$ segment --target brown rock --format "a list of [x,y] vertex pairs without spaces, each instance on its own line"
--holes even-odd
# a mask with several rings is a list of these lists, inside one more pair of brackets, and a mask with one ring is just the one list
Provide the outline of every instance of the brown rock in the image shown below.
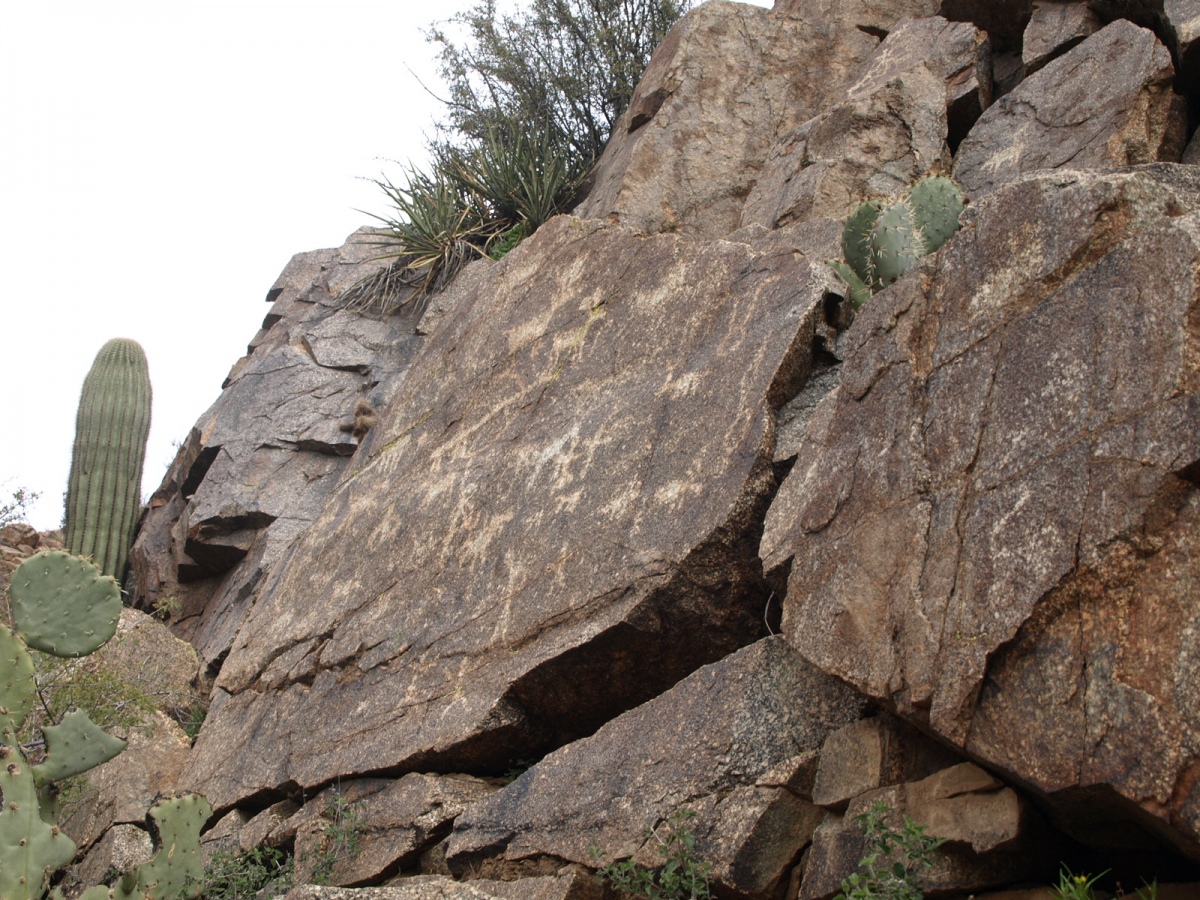
[[766,592],[751,536],[773,487],[773,413],[808,373],[825,277],[787,251],[759,253],[742,244],[641,236],[622,228],[562,216],[547,224],[476,292],[460,299],[456,316],[432,336],[406,377],[404,391],[364,444],[340,488],[239,632],[189,767],[189,783],[220,809],[291,783],[307,788],[374,771],[426,768],[496,772],[580,736],[761,634]]
[[239,849],[243,852],[262,846],[278,848],[293,844],[295,839],[295,828],[288,829],[285,824],[293,818],[300,809],[300,805],[293,800],[282,800],[250,818],[239,832]]
[[815,410],[798,458],[767,516],[762,555],[767,566],[781,566],[794,554],[782,628],[805,657],[987,763],[1065,803],[1073,788],[1096,826],[1113,820],[1103,793],[1193,849],[1200,837],[1200,816],[1190,794],[1173,789],[1196,762],[1200,736],[1193,713],[1190,625],[1197,613],[1183,593],[1195,496],[1193,467],[1200,458],[1200,404],[1193,395],[1196,367],[1190,334],[1200,292],[1200,245],[1195,237],[1198,178],[1190,166],[1155,166],[1108,174],[1058,173],[1023,179],[974,205],[969,224],[932,258],[865,306],[846,336],[840,386]]
[[938,16],[919,19],[903,19],[896,25],[869,60],[858,80],[850,89],[851,95],[872,93],[897,76],[924,63],[945,85],[949,139],[951,147],[957,147],[979,116],[992,103],[992,51],[987,33],[968,22],[950,22]]
[[483,879],[465,882],[437,876],[417,876],[386,887],[353,889],[307,885],[294,888],[283,900],[601,900],[601,892],[594,878],[589,874],[568,872],[560,875],[518,879],[508,882]]
[[947,841],[935,854],[932,867],[912,872],[923,893],[940,896],[959,891],[966,893],[1021,880],[1048,879],[1058,864],[1055,848],[1040,840],[1041,832],[1036,814],[1020,801],[1013,790],[971,763],[960,763],[917,782],[891,786],[865,793],[852,801],[844,817],[831,814],[815,832],[799,894],[803,900],[817,900],[837,894],[844,879],[859,869],[860,861],[871,849],[864,840],[858,818],[880,803],[887,809],[882,820],[893,833],[903,831],[905,817],[923,827],[927,835]]
[[[757,7],[718,0],[694,8],[675,25],[656,51],[599,162],[592,191],[577,210],[578,215],[619,222],[647,232],[678,232],[708,238],[725,236],[739,227],[742,205],[773,145],[783,135],[841,98],[879,39],[845,22],[808,16],[780,21],[780,15]],[[906,8],[932,5],[925,0],[900,4]]]
[[1081,2],[1054,2],[1050,0],[1038,0],[1033,6],[1031,18],[1025,30],[1022,51],[1022,58],[1026,74],[1032,74],[1100,29],[1104,24],[1096,12]]
[[[439,776],[411,773],[398,780],[366,779],[345,782],[335,791],[329,788],[309,803],[318,815],[302,814],[295,841],[296,871],[306,873],[313,869],[315,860],[324,852],[336,858],[327,874],[330,884],[341,886],[372,884],[413,865],[423,852],[446,836],[453,821],[469,805],[495,791],[497,786],[470,776],[460,775]],[[327,833],[335,792],[361,825],[354,827],[354,852],[333,847]]]
[[974,199],[1025,173],[1041,169],[1102,167],[1178,160],[1183,149],[1185,118],[1181,99],[1172,90],[1174,72],[1169,53],[1150,32],[1123,20],[1109,25],[1023,81],[1018,87],[992,105],[981,117],[958,149],[953,174]]
[[879,715],[851,723],[831,733],[823,746],[811,798],[816,804],[843,812],[851,799],[883,786],[921,779],[958,762],[958,757],[949,750],[891,715]]
[[135,684],[139,690],[147,693],[159,709],[179,721],[185,720],[194,707],[204,701],[197,691],[199,663],[195,650],[187,643],[178,639],[160,622],[138,610],[123,608],[117,631],[112,639],[82,664],[87,668],[110,672]]
[[506,789],[472,807],[457,820],[446,858],[452,870],[462,871],[494,855],[512,861],[545,856],[589,865],[594,849],[610,861],[632,857],[645,866],[662,865],[657,841],[647,839],[646,828],[655,827],[665,836],[672,815],[685,808],[697,815],[687,826],[696,835],[696,858],[714,865],[710,876],[725,897],[773,897],[821,815],[808,801],[818,749],[830,731],[860,716],[864,706],[856,693],[808,668],[779,636],[763,640],[697,672],[661,696],[611,722],[593,736],[564,747],[542,760]]
[[777,0],[772,10],[774,14],[802,20],[821,22],[842,27],[854,28],[884,38],[902,19],[928,17],[938,14],[940,0]]
[[853,95],[847,102],[801,125],[773,150],[744,206],[743,225],[757,224],[772,228],[822,217],[845,219],[866,197],[898,194],[932,167],[949,165],[944,82],[922,64],[865,93]]
[[1200,7],[1195,0],[1089,0],[1088,4],[1108,20],[1114,18],[1127,18],[1144,27],[1153,29],[1170,50],[1180,73],[1183,93],[1194,99],[1200,85],[1200,56],[1197,52],[1197,43],[1200,38]]

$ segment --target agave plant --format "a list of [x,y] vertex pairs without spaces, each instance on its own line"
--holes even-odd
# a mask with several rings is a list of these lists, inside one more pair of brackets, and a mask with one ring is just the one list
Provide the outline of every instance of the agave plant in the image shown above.
[[377,259],[396,258],[399,273],[389,272],[389,279],[399,277],[403,283],[415,288],[414,297],[420,298],[441,290],[464,264],[483,255],[489,239],[498,228],[484,212],[474,198],[462,191],[453,180],[440,171],[431,176],[415,169],[409,173],[406,186],[400,187],[385,179],[375,181],[388,198],[396,213],[396,217],[368,214],[384,224],[385,231],[377,236],[374,245],[386,249]]
[[528,136],[518,131],[493,129],[478,146],[447,161],[446,170],[463,192],[478,199],[489,211],[493,219],[501,220],[504,232],[521,223],[526,235],[531,234],[546,221],[569,206],[577,193],[590,165],[571,163],[569,155],[561,150],[547,128],[538,136]]

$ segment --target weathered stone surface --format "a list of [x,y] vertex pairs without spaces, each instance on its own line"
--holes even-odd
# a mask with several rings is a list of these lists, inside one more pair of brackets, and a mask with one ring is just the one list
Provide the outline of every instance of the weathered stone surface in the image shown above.
[[187,643],[178,639],[159,621],[135,609],[123,608],[116,634],[108,643],[81,663],[87,670],[97,669],[129,682],[152,699],[159,709],[178,720],[185,720],[195,705],[204,701],[197,691],[199,663],[195,650]]
[[135,604],[147,610],[160,606],[172,609],[172,629],[195,645],[204,664],[214,671],[271,572],[320,509],[357,445],[338,425],[349,419],[357,397],[368,397],[380,407],[391,397],[420,338],[412,334],[412,323],[402,317],[383,320],[340,309],[335,299],[360,279],[378,271],[385,263],[370,260],[380,252],[368,245],[369,230],[359,230],[340,248],[296,255],[267,296],[273,305],[246,356],[233,370],[221,396],[192,430],[155,495],[131,556],[136,583]]
[[[1197,203],[1198,176],[1192,167],[1160,165],[1109,174],[1057,173],[1022,179],[973,206],[968,225],[934,256],[862,309],[847,336],[840,383],[811,416],[802,448],[767,517],[762,556],[768,569],[792,563],[783,629],[805,657],[993,766],[1065,803],[1072,790],[1138,813],[1180,843],[1198,847],[1200,812],[1185,785],[1200,752],[1192,641],[1196,599],[1186,597],[1196,502],[1194,467],[1200,459],[1200,403],[1195,394],[1198,363],[1193,333],[1200,287]],[[1080,799],[1099,828],[1115,816]]]
[[150,859],[153,850],[151,836],[143,828],[130,824],[116,826],[108,830],[105,834],[88,852],[82,862],[71,868],[59,886],[67,898],[77,897],[90,886],[97,885],[113,870],[124,872]]
[[456,823],[446,857],[452,870],[462,871],[496,855],[512,861],[544,856],[588,864],[594,847],[612,860],[632,857],[645,866],[661,865],[657,842],[646,837],[646,827],[661,828],[681,808],[697,813],[688,827],[697,835],[696,857],[713,865],[710,877],[726,897],[773,897],[821,816],[809,800],[818,751],[829,732],[861,716],[865,705],[856,693],[807,666],[779,635],[765,639],[695,673],[663,695],[607,724],[593,736],[561,748],[524,773],[516,782],[465,812]]
[[1048,881],[1058,866],[1057,849],[1041,840],[1043,828],[1036,814],[1023,803],[1012,789],[971,763],[962,763],[913,783],[895,785],[865,793],[851,802],[845,816],[830,815],[816,831],[807,859],[799,896],[805,900],[823,900],[837,893],[843,880],[858,868],[859,861],[868,851],[856,818],[881,803],[889,809],[883,820],[893,831],[901,831],[906,817],[925,828],[928,835],[948,841],[935,854],[933,867],[915,874],[923,892],[941,897],[956,891],[972,892],[1023,879]]
[[1172,90],[1174,71],[1169,53],[1151,32],[1124,20],[1112,23],[1025,80],[986,110],[958,149],[953,174],[973,200],[1024,173],[1040,169],[1101,167],[1180,160],[1186,129],[1182,100]]
[[[599,162],[592,191],[577,210],[580,215],[619,222],[644,231],[681,233],[709,238],[727,235],[738,227],[744,201],[776,140],[840,99],[879,39],[835,17],[786,18],[758,7],[716,0],[696,7],[677,23],[656,51]],[[915,2],[898,4],[906,9],[931,5]]]
[[83,797],[74,804],[71,816],[62,823],[63,830],[83,849],[99,839],[107,829],[116,824],[144,823],[147,812],[158,794],[176,790],[192,744],[177,722],[160,712],[155,714],[151,730],[136,730],[128,738],[128,746],[120,755],[87,773],[88,783]]
[[894,78],[923,64],[945,83],[949,139],[952,147],[956,147],[980,115],[992,103],[992,51],[987,33],[968,22],[951,22],[939,16],[917,19],[904,19],[898,22],[869,60],[858,80],[850,89],[851,95],[872,93]]
[[295,839],[295,827],[288,828],[286,824],[294,817],[301,807],[297,802],[287,799],[274,804],[250,818],[238,833],[239,847],[243,852],[262,846],[276,848],[293,844]]
[[857,29],[883,37],[894,28],[899,21],[905,18],[920,18],[938,15],[939,0],[777,0],[772,10],[775,14],[802,20],[823,22]]
[[561,216],[544,227],[476,293],[460,300],[455,316],[424,345],[394,402],[270,592],[258,601],[222,669],[215,698],[187,770],[189,782],[220,809],[259,794],[382,770],[499,770],[590,732],[616,714],[654,696],[693,670],[760,636],[766,594],[755,550],[757,521],[775,485],[772,463],[774,414],[808,372],[826,277],[789,252],[758,253],[743,244],[642,236],[623,228]]
[[389,886],[354,889],[308,885],[295,888],[286,895],[285,900],[602,900],[601,888],[590,874],[568,872],[560,875],[526,878],[506,882],[486,879],[461,882],[446,877],[430,876],[417,876]]
[[1089,0],[1088,5],[1108,19],[1120,17],[1129,19],[1140,25],[1153,29],[1170,49],[1180,74],[1184,92],[1194,99],[1200,84],[1200,6],[1197,0]]
[[951,751],[894,717],[884,714],[853,722],[831,733],[823,745],[812,793],[814,804],[844,811],[849,801],[862,794],[886,785],[918,780],[957,763],[958,757]]
[[744,206],[742,225],[757,224],[772,228],[822,217],[845,219],[866,197],[898,194],[933,166],[949,166],[944,81],[922,63],[867,92],[853,95],[847,102],[803,124],[775,146]]
[[1102,27],[1103,22],[1097,13],[1082,2],[1054,2],[1050,0],[1040,0],[1034,3],[1030,20],[1025,30],[1022,51],[1022,58],[1026,73],[1031,74],[1079,43]]
[[325,832],[334,791],[330,788],[309,803],[317,814],[302,817],[294,840],[297,872],[308,873],[320,854],[333,851],[337,858],[327,875],[330,884],[341,886],[373,884],[406,868],[411,868],[423,851],[446,836],[454,819],[469,805],[486,797],[497,789],[493,784],[465,775],[442,776],[411,773],[398,780],[362,779],[343,783],[337,790],[341,800],[364,824],[356,829],[358,850],[353,853],[336,854]]

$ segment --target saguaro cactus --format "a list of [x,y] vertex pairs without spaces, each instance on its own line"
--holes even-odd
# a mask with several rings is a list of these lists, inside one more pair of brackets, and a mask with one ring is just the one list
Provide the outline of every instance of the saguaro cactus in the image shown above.
[[103,573],[119,577],[123,570],[140,510],[140,484],[150,423],[151,389],[145,352],[136,341],[120,338],[108,341],[100,350],[83,384],[76,420],[76,433],[66,501],[66,544],[71,553],[91,557]]

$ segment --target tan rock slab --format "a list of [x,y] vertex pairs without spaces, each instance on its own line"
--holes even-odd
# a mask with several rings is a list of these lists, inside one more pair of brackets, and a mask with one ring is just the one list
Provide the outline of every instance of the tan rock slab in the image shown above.
[[[708,238],[725,236],[740,226],[742,205],[775,142],[832,103],[840,102],[858,69],[876,47],[878,38],[848,23],[807,15],[781,22],[778,13],[753,6],[716,0],[693,8],[671,31],[658,47],[597,166],[594,187],[576,212],[583,216],[610,220],[649,232],[678,232]],[[900,4],[907,9],[933,4],[925,2]]]
[[1103,22],[1097,13],[1085,3],[1073,2],[1053,2],[1049,0],[1038,0],[1033,6],[1031,17],[1024,34],[1022,56],[1026,74],[1031,74],[1076,45],[1102,27]]

